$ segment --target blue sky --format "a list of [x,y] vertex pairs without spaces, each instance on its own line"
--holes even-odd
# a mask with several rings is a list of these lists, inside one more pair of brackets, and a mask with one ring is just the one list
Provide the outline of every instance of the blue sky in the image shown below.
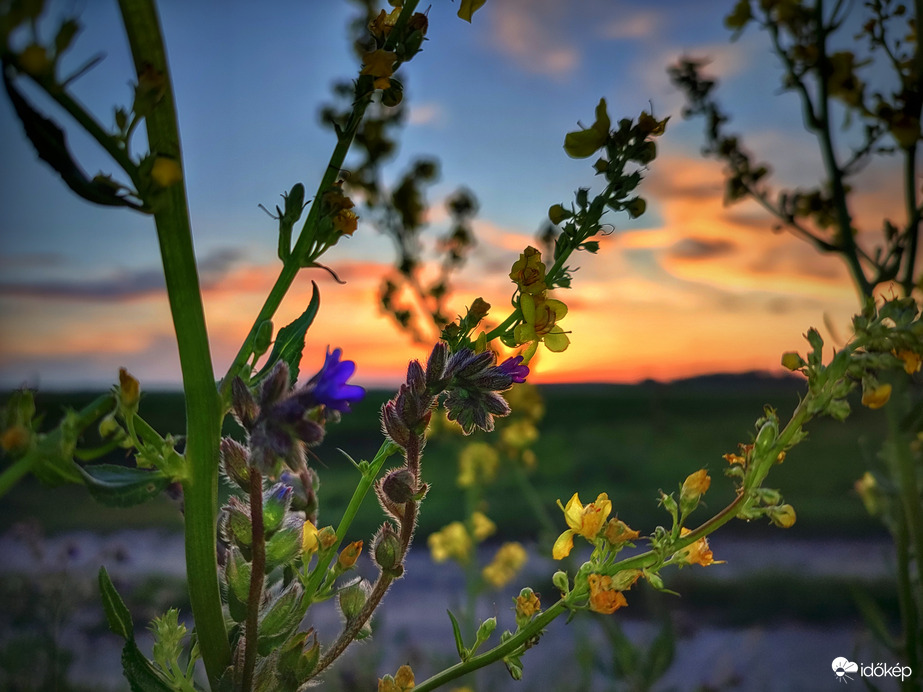
[[[642,219],[612,218],[617,230],[598,257],[587,257],[567,300],[573,345],[559,360],[541,359],[537,372],[548,380],[669,378],[717,370],[774,369],[782,350],[802,347],[801,333],[825,318],[842,325],[855,307],[855,295],[835,258],[823,258],[788,236],[770,235],[770,221],[753,206],[722,207],[720,165],[700,159],[701,123],[681,121],[682,97],[669,84],[665,68],[683,54],[710,56],[737,129],[749,134],[748,145],[772,161],[779,178],[789,183],[814,183],[820,170],[812,140],[802,132],[799,107],[793,94],[778,94],[778,69],[765,37],[752,29],[732,44],[721,20],[732,4],[726,1],[670,2],[491,0],[470,25],[454,17],[458,5],[440,0],[429,7],[429,42],[405,70],[409,116],[399,154],[387,169],[394,177],[418,154],[439,156],[443,174],[429,195],[436,204],[462,183],[472,189],[481,203],[476,227],[481,238],[471,272],[459,285],[458,310],[480,293],[502,305],[511,292],[502,274],[489,279],[487,269],[507,268],[543,221],[549,205],[570,200],[574,190],[594,183],[588,163],[567,158],[561,147],[565,132],[592,121],[595,104],[605,96],[611,117],[636,117],[643,108],[672,118],[642,189],[650,205]],[[224,371],[275,272],[275,224],[256,205],[274,206],[295,181],[313,191],[333,146],[333,134],[319,125],[318,113],[334,80],[353,77],[357,67],[348,45],[346,23],[356,10],[347,2],[175,2],[162,2],[162,19],[177,99],[192,217],[217,370]],[[173,386],[179,378],[151,219],[128,211],[94,207],[72,195],[28,145],[6,99],[0,99],[0,146],[4,152],[0,213],[0,386],[38,384],[44,387],[105,386],[123,364],[153,386]],[[326,258],[352,284],[342,289],[318,276],[300,278],[276,325],[303,310],[313,277],[321,282],[323,308],[307,352],[318,364],[328,344],[366,355],[358,374],[368,384],[392,383],[415,351],[376,311],[373,294],[391,246],[365,225]],[[73,67],[102,51],[106,60],[74,85],[76,94],[108,125],[114,105],[130,104],[130,63],[115,4],[91,2],[81,9],[82,32],[68,60]],[[75,153],[90,175],[112,167],[46,100],[37,101],[67,127]],[[874,170],[864,207],[889,203],[889,169]],[[588,365],[603,351],[617,353],[617,364],[604,371]],[[432,226],[438,230],[446,215],[436,210]]]

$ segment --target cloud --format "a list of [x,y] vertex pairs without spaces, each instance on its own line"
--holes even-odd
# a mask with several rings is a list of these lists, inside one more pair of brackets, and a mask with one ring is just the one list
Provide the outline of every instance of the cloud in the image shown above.
[[499,51],[512,57],[520,68],[530,72],[556,77],[563,77],[573,72],[580,64],[580,56],[575,46],[564,42],[562,38],[565,32],[560,29],[569,11],[567,5],[553,0],[505,0],[491,6],[491,40]]
[[698,260],[721,256],[731,253],[736,249],[735,243],[725,239],[707,239],[691,237],[687,237],[676,242],[668,251],[668,255],[675,258],[690,260]]
[[657,12],[649,10],[640,10],[630,14],[620,12],[619,17],[605,24],[600,31],[600,35],[604,38],[613,40],[636,39],[648,39],[657,34],[663,23],[663,15]]
[[409,116],[407,121],[409,125],[441,127],[445,125],[447,118],[445,108],[440,104],[432,102],[418,103],[411,104]]
[[[162,270],[157,268],[119,271],[102,278],[83,279],[0,282],[0,296],[7,297],[31,298],[77,301],[121,302],[141,299],[164,293],[165,285]],[[239,249],[224,248],[215,251],[199,261],[200,282],[204,291],[215,286],[245,254]]]

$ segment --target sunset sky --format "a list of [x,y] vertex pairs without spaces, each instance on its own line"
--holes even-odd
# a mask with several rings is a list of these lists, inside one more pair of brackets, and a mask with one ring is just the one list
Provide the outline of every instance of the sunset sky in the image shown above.
[[[393,180],[420,154],[441,159],[441,179],[430,191],[432,238],[447,228],[442,200],[462,184],[479,197],[478,246],[452,300],[457,312],[479,295],[502,310],[512,293],[508,269],[541,226],[551,203],[570,203],[575,189],[594,185],[592,161],[569,160],[562,148],[564,133],[591,121],[598,98],[606,97],[613,122],[648,109],[671,119],[640,190],[649,208],[639,220],[612,214],[615,232],[603,240],[599,255],[579,254],[573,289],[558,294],[571,310],[562,323],[573,343],[564,354],[542,354],[535,365],[537,382],[665,380],[711,372],[778,371],[782,351],[805,348],[802,334],[813,324],[834,342],[844,337],[858,298],[838,258],[824,257],[786,233],[772,233],[772,221],[753,203],[724,207],[720,164],[700,157],[702,122],[681,119],[682,96],[670,85],[665,68],[682,55],[710,56],[709,73],[721,79],[723,101],[734,115],[732,126],[786,185],[813,185],[822,173],[816,144],[803,130],[797,97],[779,90],[779,68],[765,36],[752,28],[733,44],[721,21],[733,4],[728,0],[652,2],[616,0],[490,0],[470,25],[455,17],[457,4],[439,0],[429,9],[429,42],[404,71],[410,112],[399,154],[387,169]],[[353,77],[357,67],[348,45],[346,23],[355,10],[346,2],[198,2],[162,1],[164,31],[177,97],[192,218],[216,373],[223,375],[279,270],[274,223],[256,206],[281,204],[279,194],[301,180],[312,195],[334,144],[332,133],[319,125],[318,112],[334,79]],[[0,147],[3,157],[0,191],[0,386],[108,386],[124,365],[148,387],[176,386],[179,370],[151,219],[132,212],[92,206],[71,194],[53,172],[35,157],[5,96],[0,99]],[[386,239],[360,220],[359,230],[324,258],[347,283],[338,286],[323,272],[303,272],[274,322],[278,328],[305,309],[314,279],[321,287],[321,311],[309,336],[302,372],[316,370],[329,344],[357,362],[360,385],[395,385],[409,358],[423,354],[380,313],[374,296],[394,251]],[[66,63],[74,67],[101,51],[106,60],[74,85],[78,96],[108,125],[114,104],[130,104],[131,65],[114,3],[81,3],[84,29]],[[896,158],[869,169],[855,205],[861,230],[879,228],[883,215],[902,221]],[[72,146],[89,174],[112,167],[64,117],[40,99],[46,112],[67,123]]]

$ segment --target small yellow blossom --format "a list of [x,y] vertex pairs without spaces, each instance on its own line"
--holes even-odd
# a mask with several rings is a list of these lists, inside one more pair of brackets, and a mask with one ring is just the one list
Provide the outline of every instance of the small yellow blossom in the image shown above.
[[338,556],[337,563],[340,568],[345,570],[354,566],[361,552],[363,544],[362,539],[349,544],[343,549]]
[[369,23],[369,30],[374,35],[387,37],[395,24],[401,12],[401,7],[397,7],[389,13],[382,9],[377,17]]
[[415,687],[415,679],[410,665],[402,665],[398,670],[394,677],[386,675],[378,680],[378,692],[408,692]]
[[781,361],[782,366],[791,371],[796,371],[801,369],[806,364],[802,357],[796,352],[790,351],[783,354]]
[[854,485],[854,487],[870,516],[877,516],[881,508],[881,492],[874,475],[867,471]]
[[310,521],[306,521],[303,526],[302,549],[303,554],[307,557],[317,551],[320,545],[317,527]]
[[[677,555],[680,564],[697,564],[703,566],[708,566],[714,564],[723,564],[725,561],[715,561],[706,537],[702,537],[679,552]],[[681,536],[687,536],[691,531],[684,527],[681,531]]]
[[567,307],[562,301],[546,298],[544,294],[534,295],[527,293],[522,293],[520,297],[520,308],[524,321],[514,328],[514,336],[517,343],[522,344],[533,342],[543,342],[548,349],[553,352],[562,352],[568,348],[570,341],[563,329],[558,322],[565,317],[568,311]]
[[0,433],[0,449],[6,452],[19,452],[23,450],[28,446],[30,439],[30,434],[27,428],[20,424],[16,423],[7,428]]
[[618,546],[636,539],[640,536],[639,531],[633,530],[626,524],[617,518],[613,518],[607,523],[604,535],[607,541],[614,546]]
[[449,524],[439,531],[432,534],[428,537],[427,543],[434,561],[440,563],[452,558],[461,563],[467,562],[472,549],[472,540],[462,522],[457,521]]
[[527,622],[533,618],[541,609],[540,596],[531,589],[525,588],[515,599],[515,606],[517,621],[521,619]]
[[770,512],[770,519],[774,525],[785,529],[790,528],[795,524],[797,517],[795,510],[790,504],[784,504]]
[[520,258],[512,266],[509,276],[518,286],[522,294],[540,294],[546,290],[545,278],[546,268],[541,259],[541,252],[533,247],[529,246],[521,253]]
[[371,75],[374,79],[373,85],[375,89],[387,89],[390,85],[390,78],[394,72],[394,65],[396,58],[395,53],[381,49],[366,53],[363,57],[363,67],[359,74],[364,75]]
[[622,592],[613,588],[612,578],[607,575],[592,573],[587,578],[589,589],[589,606],[592,611],[604,614],[611,614],[621,607],[627,606],[627,600]]
[[496,524],[483,513],[478,511],[472,513],[473,534],[475,541],[480,542],[484,540],[491,535],[496,532]]
[[923,364],[923,359],[920,354],[913,351],[904,349],[896,352],[894,355],[903,361],[904,365],[904,369],[907,374],[912,374],[921,370],[921,364]]
[[140,398],[140,385],[137,379],[132,376],[125,368],[119,368],[119,393],[120,403],[127,408],[133,408],[137,406]]
[[892,389],[892,384],[885,383],[864,391],[862,396],[861,403],[871,409],[878,409],[884,406],[888,401],[891,395]]
[[569,528],[562,533],[555,542],[553,548],[553,559],[562,559],[570,553],[573,547],[573,539],[575,535],[580,535],[592,542],[599,533],[612,510],[612,504],[606,493],[600,493],[595,501],[584,507],[578,498],[578,493],[574,493],[565,508],[558,499],[558,505],[564,513],[567,524]]
[[459,474],[457,480],[459,486],[465,488],[489,483],[495,479],[499,462],[499,454],[493,446],[485,442],[473,442],[464,447],[459,457]]
[[486,582],[495,588],[501,588],[511,581],[527,561],[527,552],[519,542],[506,542],[498,550],[490,564],[483,568],[482,575]]
[[356,231],[358,223],[358,216],[350,209],[340,209],[333,217],[333,226],[335,231],[340,234],[350,236]]
[[710,477],[705,469],[701,469],[687,476],[682,486],[681,493],[681,503],[696,503],[703,494],[709,489],[711,481]]
[[174,158],[163,156],[156,156],[151,169],[151,178],[158,187],[162,188],[166,188],[179,183],[182,179],[182,171],[179,163]]
[[501,433],[501,440],[506,445],[518,449],[524,449],[533,443],[538,439],[539,433],[534,424],[528,420],[521,419],[515,421],[504,427]]
[[33,43],[25,48],[18,56],[19,66],[28,74],[34,77],[39,77],[51,72],[52,63],[45,48],[39,44]]
[[515,385],[509,390],[502,394],[514,412],[518,415],[523,416],[533,421],[538,421],[544,416],[545,410],[544,402],[540,393],[536,385],[529,383],[521,383]]

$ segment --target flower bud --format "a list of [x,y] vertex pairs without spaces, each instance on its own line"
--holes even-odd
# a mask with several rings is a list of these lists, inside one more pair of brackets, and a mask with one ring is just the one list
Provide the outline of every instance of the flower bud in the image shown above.
[[789,504],[784,504],[772,510],[769,515],[773,524],[784,529],[790,528],[796,523],[796,513],[793,507]]
[[416,481],[412,472],[406,466],[392,471],[386,475],[381,484],[382,491],[389,500],[397,504],[403,504],[413,499],[416,492]]
[[621,546],[638,538],[640,534],[639,531],[633,530],[626,524],[622,521],[616,518],[611,518],[607,524],[604,533],[607,542],[614,547]]
[[[272,649],[272,643],[280,637],[287,637],[291,631],[295,629],[303,617],[300,605],[304,590],[300,582],[296,578],[288,586],[265,606],[261,614],[259,624],[260,646],[260,653],[267,655]],[[281,641],[275,644],[275,646],[281,645]],[[269,647],[269,651],[264,650]]]
[[565,596],[570,590],[568,577],[566,572],[559,570],[554,573],[552,579],[553,585]]
[[[313,672],[319,658],[320,647],[313,629],[303,632],[298,632],[287,640],[280,649],[279,664],[279,670],[292,687],[296,686]],[[306,649],[308,638],[313,636],[312,645]]]
[[234,542],[241,547],[247,547],[251,545],[252,539],[252,527],[249,506],[233,495],[225,506],[225,531],[227,539]]
[[680,506],[683,514],[688,514],[696,508],[702,495],[707,491],[712,480],[705,469],[701,469],[687,476],[682,486],[680,497]]
[[515,606],[515,615],[518,628],[524,628],[541,609],[540,598],[531,588],[527,588],[522,589],[519,595],[514,598]]
[[404,448],[409,445],[411,437],[410,429],[401,418],[397,410],[397,404],[393,401],[389,401],[383,406],[381,417],[384,430],[394,443]]
[[305,522],[297,515],[289,515],[281,529],[277,530],[265,543],[265,553],[267,572],[277,567],[291,563],[303,551],[303,531],[302,526]]
[[791,371],[797,371],[804,367],[806,363],[802,357],[796,352],[790,351],[783,354],[781,361],[782,366]]
[[231,398],[232,410],[237,420],[242,427],[249,432],[252,429],[259,412],[257,404],[250,390],[244,382],[239,377],[235,377],[232,381],[231,386]]
[[293,491],[292,487],[283,483],[278,483],[263,493],[263,514],[264,532],[268,535],[277,530],[281,525],[289,509],[293,495]]
[[373,548],[372,552],[375,563],[384,571],[393,570],[401,566],[401,542],[391,523],[384,523],[373,540]]
[[225,561],[224,572],[225,580],[230,590],[240,603],[246,603],[249,595],[249,587],[251,576],[251,565],[244,557],[238,547],[232,545],[228,550]]
[[271,320],[265,320],[260,323],[253,341],[252,350],[254,355],[260,356],[266,352],[272,344],[273,324]]
[[338,596],[338,603],[344,618],[348,621],[355,619],[361,612],[368,598],[369,588],[367,583],[363,580],[359,580],[348,585],[340,590]]
[[183,179],[181,166],[177,160],[171,157],[161,155],[157,155],[154,160],[151,170],[151,178],[156,185],[161,188],[166,188],[178,183]]
[[429,388],[436,388],[441,383],[444,378],[446,364],[449,352],[448,346],[444,341],[440,341],[435,344],[428,359],[426,370],[426,383]]
[[318,540],[322,550],[327,550],[334,546],[338,541],[335,530],[330,526],[326,526],[319,530],[318,535]]
[[220,458],[223,470],[226,476],[243,490],[248,490],[250,483],[248,460],[249,453],[246,447],[228,437],[221,439],[220,448]]
[[363,540],[358,540],[345,547],[340,553],[337,560],[337,565],[339,569],[344,571],[352,568],[355,564],[361,552],[363,544]]
[[123,408],[132,412],[136,410],[140,397],[140,385],[137,379],[130,375],[125,368],[119,368],[119,398],[120,404]]

